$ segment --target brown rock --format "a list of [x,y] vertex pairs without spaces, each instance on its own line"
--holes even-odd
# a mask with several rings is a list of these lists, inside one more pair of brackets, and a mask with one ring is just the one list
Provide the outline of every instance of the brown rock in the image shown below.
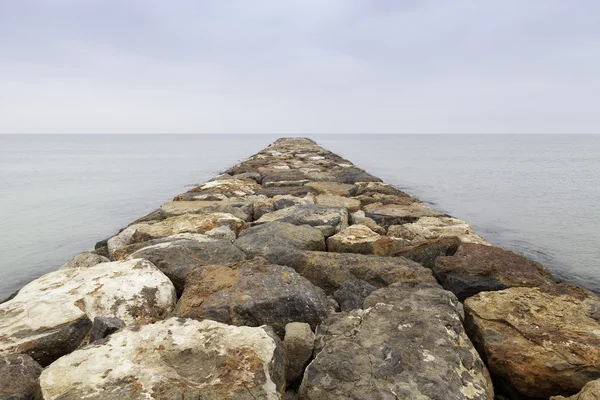
[[478,244],[463,243],[453,256],[437,257],[433,271],[435,276],[444,288],[453,292],[461,301],[482,291],[502,290],[511,287],[522,286],[533,287],[551,283],[550,273],[539,264],[516,254],[496,247]]
[[336,195],[321,194],[316,197],[316,204],[319,205],[331,207],[340,207],[348,209],[349,212],[354,212],[359,210],[361,205],[359,200]]
[[586,384],[582,390],[578,393],[570,397],[556,396],[551,397],[550,400],[600,400],[600,380],[596,380]]
[[518,287],[495,292],[483,292],[465,300],[466,327],[474,343],[488,364],[491,373],[497,377],[496,382],[514,396],[527,396],[533,398],[547,398],[553,395],[569,396],[581,390],[587,382],[600,378],[600,297],[585,289],[571,285],[561,284],[534,288]]
[[446,237],[438,239],[425,241],[421,244],[413,246],[407,246],[390,255],[406,257],[428,268],[433,268],[435,265],[435,260],[439,257],[453,255],[461,244],[460,239],[455,237]]
[[305,187],[309,187],[316,190],[320,194],[326,194],[342,196],[347,197],[350,195],[350,191],[354,188],[354,185],[347,184],[336,182],[310,182],[305,184]]
[[22,354],[0,354],[0,399],[7,400],[28,400],[33,399],[36,387],[36,381],[42,371],[42,367],[28,355]]
[[286,370],[286,379],[288,383],[293,383],[302,377],[306,365],[312,356],[315,336],[309,324],[305,323],[293,322],[285,325],[285,337],[283,342],[288,362]]

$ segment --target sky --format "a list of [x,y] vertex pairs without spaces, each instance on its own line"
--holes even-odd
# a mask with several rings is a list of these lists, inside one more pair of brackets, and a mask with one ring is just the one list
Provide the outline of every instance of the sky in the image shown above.
[[0,133],[266,133],[289,134],[316,133],[600,133],[600,0],[107,0],[0,0]]

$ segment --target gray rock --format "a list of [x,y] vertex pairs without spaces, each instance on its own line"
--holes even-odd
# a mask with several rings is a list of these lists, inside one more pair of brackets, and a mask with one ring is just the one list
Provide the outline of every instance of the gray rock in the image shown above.
[[22,354],[0,354],[0,399],[5,400],[30,400],[34,398],[37,380],[42,371],[42,367],[28,355]]
[[392,185],[380,182],[369,182],[363,181],[361,182],[357,182],[350,193],[351,196],[370,195],[368,194],[376,193],[399,197],[409,197],[407,194],[401,191]]
[[297,381],[302,377],[305,367],[312,356],[315,336],[308,323],[293,322],[285,325],[285,335],[283,343],[288,361],[286,371],[286,381],[291,384]]
[[339,305],[341,311],[349,311],[363,308],[364,304],[364,299],[378,288],[362,280],[346,280],[334,294],[335,299]]
[[323,226],[333,227],[336,233],[348,226],[348,211],[343,208],[338,208],[314,205],[297,205],[263,215],[255,224],[265,223],[278,221],[290,223],[296,225],[309,225],[314,227]]
[[110,336],[100,345],[90,345],[61,358],[44,370],[39,379],[39,391],[38,400],[78,400],[82,399],[97,400],[193,399],[212,400],[238,400],[279,399],[283,397],[285,389],[285,362],[281,343],[268,329],[230,326],[208,320],[200,321],[178,318],[171,318],[154,324],[125,328]]
[[200,242],[192,240],[179,240],[175,241],[162,243],[140,249],[129,256],[129,259],[143,258],[148,260],[158,267],[173,283],[179,295],[183,290],[188,273],[195,268],[207,265],[229,265],[247,258],[243,252],[229,241],[222,240],[220,241]]
[[172,217],[185,214],[208,214],[217,212],[222,213],[228,213],[236,217],[248,222],[252,221],[253,209],[253,203],[249,201],[230,199],[219,201],[176,201],[168,202],[162,205],[160,210],[165,217]]
[[462,307],[454,295],[442,289],[436,284],[394,284],[389,287],[375,291],[364,301],[367,309],[332,315],[319,328],[316,341],[315,358],[307,367],[299,393],[301,399],[383,399],[490,400],[494,398],[493,386],[485,366],[466,335],[462,325]]
[[248,172],[246,173],[238,174],[233,176],[233,178],[238,179],[251,179],[260,184],[262,183],[262,177],[260,173],[254,172]]
[[109,262],[110,260],[106,257],[90,252],[83,252],[76,255],[59,269],[84,268],[88,268],[104,262]]
[[318,192],[316,189],[306,186],[286,186],[282,187],[273,187],[263,188],[256,191],[256,195],[264,195],[271,198],[280,195],[289,195],[297,197],[303,197],[310,193],[314,194]]
[[331,253],[307,251],[291,252],[286,265],[291,266],[300,274],[317,286],[321,287],[329,296],[338,290],[345,281],[354,279],[363,280],[378,288],[387,286],[397,282],[436,282],[430,270],[410,260],[400,257],[384,257],[345,253]]
[[90,338],[89,340],[91,344],[96,341],[104,338],[126,326],[126,325],[121,319],[112,317],[96,317],[94,319],[92,327],[90,331]]
[[208,266],[192,271],[188,276],[184,291],[176,307],[175,314],[181,317],[200,320],[209,319],[229,324],[252,326],[271,325],[282,338],[285,325],[291,322],[307,322],[314,328],[325,318],[328,312],[328,302],[323,292],[290,268],[269,263],[260,256],[228,267],[216,266]]
[[353,184],[359,182],[381,182],[381,179],[374,176],[368,173],[363,170],[356,167],[347,167],[342,169],[341,173],[337,174],[340,181],[347,184]]
[[444,237],[439,239],[426,241],[424,243],[414,246],[410,246],[403,248],[391,255],[406,257],[428,268],[434,268],[436,259],[442,256],[448,256],[453,255],[461,244],[460,238],[454,237]]

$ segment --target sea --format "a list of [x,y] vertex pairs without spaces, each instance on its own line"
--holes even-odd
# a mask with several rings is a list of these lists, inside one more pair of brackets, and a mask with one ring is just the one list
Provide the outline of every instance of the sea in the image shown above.
[[[493,244],[524,255],[543,264],[560,280],[581,285],[600,293],[600,135],[338,135],[307,135],[323,146],[441,211],[470,222],[476,232]],[[97,241],[107,238],[135,219],[155,209],[178,194],[207,180],[276,140],[278,135],[241,135],[0,135],[0,299],[7,296],[28,282],[59,267],[77,253],[92,248]]]

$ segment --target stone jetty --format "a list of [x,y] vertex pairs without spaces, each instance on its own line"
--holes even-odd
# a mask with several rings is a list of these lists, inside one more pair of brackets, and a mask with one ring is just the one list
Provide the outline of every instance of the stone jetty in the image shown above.
[[0,304],[0,399],[74,400],[127,399],[230,399],[383,400],[598,399],[600,384],[600,297],[584,288],[554,282],[550,273],[539,264],[514,253],[493,246],[472,231],[469,223],[439,212],[307,139],[286,137],[203,184],[181,194],[84,253],[77,254],[61,268],[34,281]]

